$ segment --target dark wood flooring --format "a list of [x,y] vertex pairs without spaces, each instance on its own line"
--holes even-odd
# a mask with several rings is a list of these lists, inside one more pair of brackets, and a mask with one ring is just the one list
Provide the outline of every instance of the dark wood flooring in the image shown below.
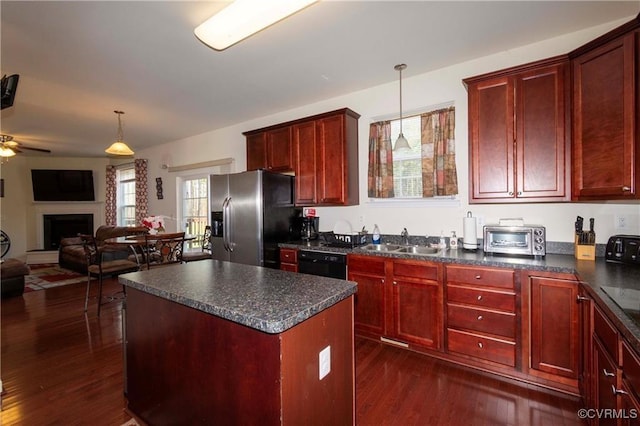
[[[122,343],[120,301],[104,305],[100,319],[95,316],[95,300],[93,298],[89,316],[84,315],[83,308],[85,285],[81,284],[28,293],[21,297],[4,299],[1,303],[1,350],[0,373],[4,388],[0,425],[92,425],[119,426],[131,418],[124,412]],[[356,342],[356,382],[357,424],[365,425],[583,425],[577,416],[579,400],[533,387],[496,379],[419,354],[358,338]],[[105,294],[113,294],[121,289],[116,280],[110,280],[105,286]]]

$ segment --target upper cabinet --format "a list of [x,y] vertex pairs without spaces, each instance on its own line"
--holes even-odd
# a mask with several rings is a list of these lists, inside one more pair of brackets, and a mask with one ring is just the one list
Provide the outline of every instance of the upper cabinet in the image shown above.
[[262,131],[257,133],[247,134],[247,170],[251,170],[264,169],[276,172],[288,172],[293,171],[292,131],[290,127],[281,128],[268,131]]
[[464,80],[468,90],[469,127],[470,203],[557,202],[570,201],[569,77],[568,60],[566,56],[546,60],[470,78]]
[[359,204],[358,171],[358,114],[346,108],[244,133],[247,139],[247,170],[263,168],[283,172],[292,171],[296,174],[295,193],[296,206],[318,206],[355,205]]
[[640,21],[636,19],[608,33],[571,53],[573,83],[573,200],[639,199],[640,171],[640,148],[636,126],[638,122],[638,82],[640,59],[638,40]]

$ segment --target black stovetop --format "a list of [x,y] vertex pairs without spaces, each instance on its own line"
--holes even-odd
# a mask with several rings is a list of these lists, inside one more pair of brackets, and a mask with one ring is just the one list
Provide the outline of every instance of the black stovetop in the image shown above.
[[625,288],[605,286],[599,286],[614,302],[617,305],[640,327],[640,290]]

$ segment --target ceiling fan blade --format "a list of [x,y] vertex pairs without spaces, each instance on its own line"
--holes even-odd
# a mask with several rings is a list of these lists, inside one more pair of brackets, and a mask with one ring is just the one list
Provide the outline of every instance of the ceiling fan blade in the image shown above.
[[20,149],[27,150],[42,152],[47,153],[51,153],[51,150],[38,148],[29,147],[19,144]]

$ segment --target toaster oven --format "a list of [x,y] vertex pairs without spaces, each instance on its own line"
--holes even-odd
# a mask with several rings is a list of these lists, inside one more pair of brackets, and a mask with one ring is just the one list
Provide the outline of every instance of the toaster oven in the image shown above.
[[488,253],[529,256],[546,256],[546,232],[545,227],[537,225],[523,226],[510,226],[488,225],[483,227],[484,252]]

